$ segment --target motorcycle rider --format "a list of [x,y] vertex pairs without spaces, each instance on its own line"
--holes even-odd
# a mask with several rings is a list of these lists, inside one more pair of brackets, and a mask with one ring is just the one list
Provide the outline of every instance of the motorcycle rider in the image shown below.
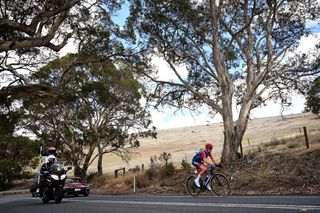
[[[35,181],[33,185],[30,190],[30,191],[32,194],[32,196],[39,196],[40,192],[40,184],[43,178],[44,177],[42,177],[46,170],[47,172],[48,170],[53,163],[57,160],[55,156],[56,156],[57,152],[56,153],[56,148],[52,146],[51,146],[47,148],[42,150],[42,147],[40,147],[40,153],[42,157],[43,163],[39,171],[40,172],[35,175]],[[50,160],[48,159],[51,158]]]
[[49,171],[49,170],[52,164],[53,165],[55,163],[56,159],[57,158],[53,155],[49,155],[47,158],[47,162],[43,164],[40,170],[40,174],[43,174],[41,175],[45,174],[45,171]]
[[40,193],[40,189],[42,189],[42,182],[44,178],[45,178],[48,173],[49,170],[52,164],[53,165],[55,163],[56,159],[57,158],[53,155],[49,155],[47,158],[47,162],[42,165],[40,171],[40,175],[38,177],[38,186],[36,192],[37,194]]

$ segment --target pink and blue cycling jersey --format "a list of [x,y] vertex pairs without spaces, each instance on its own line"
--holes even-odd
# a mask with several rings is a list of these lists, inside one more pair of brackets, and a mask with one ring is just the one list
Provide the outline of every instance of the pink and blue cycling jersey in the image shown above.
[[202,149],[200,151],[196,153],[197,154],[193,157],[192,162],[192,164],[197,167],[200,167],[202,165],[203,161],[204,158],[211,157],[209,158],[213,159],[211,153],[208,153],[206,150]]

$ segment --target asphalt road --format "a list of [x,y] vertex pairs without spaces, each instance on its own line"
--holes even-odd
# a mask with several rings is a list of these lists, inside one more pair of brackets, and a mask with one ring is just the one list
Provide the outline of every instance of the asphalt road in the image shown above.
[[98,213],[102,212],[123,213],[142,213],[177,212],[181,213],[198,212],[217,212],[221,213],[228,212],[246,213],[261,212],[275,213],[276,212],[311,212],[320,213],[320,196],[231,196],[224,198],[220,198],[209,196],[202,196],[194,198],[189,196],[178,196],[131,195],[112,196],[110,195],[90,195],[87,197],[64,198],[60,204],[55,204],[51,200],[49,204],[43,204],[40,198],[33,198],[29,195],[12,195],[8,196],[0,196],[0,213],[25,213],[29,212],[36,213],[61,213],[65,212],[72,213]]

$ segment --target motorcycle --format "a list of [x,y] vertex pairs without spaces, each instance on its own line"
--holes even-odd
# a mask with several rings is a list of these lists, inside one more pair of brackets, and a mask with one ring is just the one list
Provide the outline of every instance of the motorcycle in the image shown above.
[[68,167],[66,171],[63,166],[60,164],[56,163],[52,165],[51,166],[48,171],[45,171],[43,175],[41,186],[42,189],[39,195],[42,199],[43,203],[47,203],[51,200],[54,200],[55,203],[59,203],[62,201],[63,195],[63,189],[65,181],[67,177],[66,172],[72,168]]

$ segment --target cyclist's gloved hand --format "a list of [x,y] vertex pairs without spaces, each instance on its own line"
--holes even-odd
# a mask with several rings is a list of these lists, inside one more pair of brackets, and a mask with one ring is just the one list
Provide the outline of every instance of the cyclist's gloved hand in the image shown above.
[[217,166],[221,168],[223,167],[223,166],[220,162]]

